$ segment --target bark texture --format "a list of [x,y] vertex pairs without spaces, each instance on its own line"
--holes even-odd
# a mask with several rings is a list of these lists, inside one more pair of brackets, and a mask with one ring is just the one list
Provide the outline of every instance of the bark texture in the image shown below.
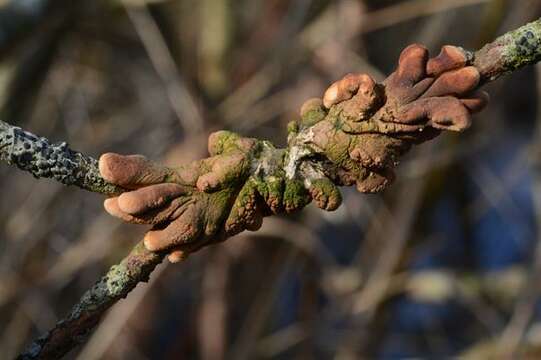
[[29,172],[36,178],[50,178],[67,185],[74,185],[86,190],[107,195],[121,193],[122,189],[105,181],[100,175],[96,160],[79,152],[71,150],[65,142],[57,143],[52,143],[47,139],[0,121],[0,161],[16,166],[20,169]]

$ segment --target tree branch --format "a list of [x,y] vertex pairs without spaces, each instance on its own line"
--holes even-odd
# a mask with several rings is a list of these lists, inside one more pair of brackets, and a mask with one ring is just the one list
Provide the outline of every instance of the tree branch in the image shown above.
[[[140,282],[147,281],[152,270],[162,261],[164,254],[148,252],[140,242],[121,263],[112,267],[107,274],[85,293],[79,302],[65,319],[60,321],[52,330],[35,341],[30,346],[19,358],[24,359],[41,359],[58,358],[86,339],[105,311],[117,301],[125,296]],[[100,176],[96,160],[69,149],[65,143],[55,144],[0,121],[0,160],[15,165],[37,177],[49,177],[68,185],[75,185],[87,190],[105,194],[119,194],[122,189],[108,183]],[[541,60],[541,18],[516,30],[505,34],[475,53],[470,53],[470,63],[476,67],[481,75],[481,84],[485,84],[522,67],[533,64]],[[314,174],[318,175],[328,164],[325,160],[310,156],[310,149],[299,145],[310,129],[295,134],[287,150],[286,162],[280,163],[281,169],[289,176],[299,175],[302,180],[314,180]],[[283,155],[283,150],[273,148],[268,151],[262,150],[261,154],[252,159],[257,166],[264,167],[273,162],[277,155]]]
[[[19,355],[21,359],[37,359],[58,358],[83,341],[98,322],[104,312],[120,299],[125,297],[139,282],[147,281],[152,271],[163,259],[164,255],[147,251],[141,241],[118,265],[113,266],[96,284],[85,293],[66,318],[57,323],[53,329],[33,342],[24,354]],[[120,194],[124,189],[107,182],[100,175],[96,159],[70,149],[65,142],[55,144],[46,139],[0,121],[0,160],[30,173],[37,178],[51,178],[66,185],[73,185],[86,190],[107,195]]]
[[482,76],[482,83],[486,83],[495,80],[501,76],[512,72],[525,66],[535,64],[541,60],[541,19],[537,20],[499,37],[493,42],[486,45],[481,49],[475,52],[472,64],[479,69]]
[[97,160],[76,151],[71,150],[65,142],[57,143],[50,143],[49,140],[0,121],[0,161],[16,166],[20,169],[29,172],[36,178],[51,178],[65,185],[74,185],[86,190],[107,195],[120,194],[124,190],[117,186],[106,182],[100,175],[97,164]]

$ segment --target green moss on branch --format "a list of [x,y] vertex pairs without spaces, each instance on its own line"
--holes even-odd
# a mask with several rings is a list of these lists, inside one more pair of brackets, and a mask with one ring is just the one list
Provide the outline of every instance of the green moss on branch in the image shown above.
[[473,65],[478,68],[482,76],[483,82],[493,81],[501,76],[512,72],[527,65],[535,64],[541,60],[541,18],[515,30],[507,33],[498,38],[493,42],[486,45],[474,54]]

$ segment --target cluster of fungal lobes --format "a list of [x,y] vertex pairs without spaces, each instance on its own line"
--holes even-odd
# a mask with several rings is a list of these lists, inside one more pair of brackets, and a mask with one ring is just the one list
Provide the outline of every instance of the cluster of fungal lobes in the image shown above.
[[430,58],[426,49],[419,45],[411,45],[402,52],[397,69],[380,85],[366,74],[350,74],[330,86],[322,98],[308,100],[301,109],[301,121],[290,124],[287,149],[277,149],[271,143],[225,131],[211,134],[208,145],[210,157],[174,168],[161,166],[139,155],[125,156],[109,153],[102,156],[99,163],[101,175],[108,181],[131,191],[107,199],[104,206],[109,213],[130,223],[149,224],[154,226],[144,237],[145,246],[152,251],[166,251],[173,262],[179,261],[188,254],[210,243],[221,241],[244,230],[258,230],[265,216],[300,210],[311,201],[324,210],[334,210],[342,203],[338,186],[356,185],[358,190],[365,193],[382,191],[394,178],[394,169],[399,159],[411,146],[433,138],[442,130],[461,131],[470,126],[472,113],[480,110],[487,104],[487,94],[476,91],[480,81],[480,74],[476,67],[467,65],[472,59],[466,51],[454,46],[445,46],[437,57]]

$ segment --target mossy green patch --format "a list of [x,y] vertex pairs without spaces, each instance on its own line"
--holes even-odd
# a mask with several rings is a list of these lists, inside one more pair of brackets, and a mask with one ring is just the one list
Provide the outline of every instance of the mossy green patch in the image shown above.
[[306,206],[311,200],[308,192],[301,181],[295,180],[286,179],[285,184],[285,189],[283,197],[284,206],[287,212],[291,212],[299,210]]
[[325,119],[326,115],[327,115],[325,109],[322,107],[315,107],[303,113],[301,120],[302,127],[308,127],[312,126]]

